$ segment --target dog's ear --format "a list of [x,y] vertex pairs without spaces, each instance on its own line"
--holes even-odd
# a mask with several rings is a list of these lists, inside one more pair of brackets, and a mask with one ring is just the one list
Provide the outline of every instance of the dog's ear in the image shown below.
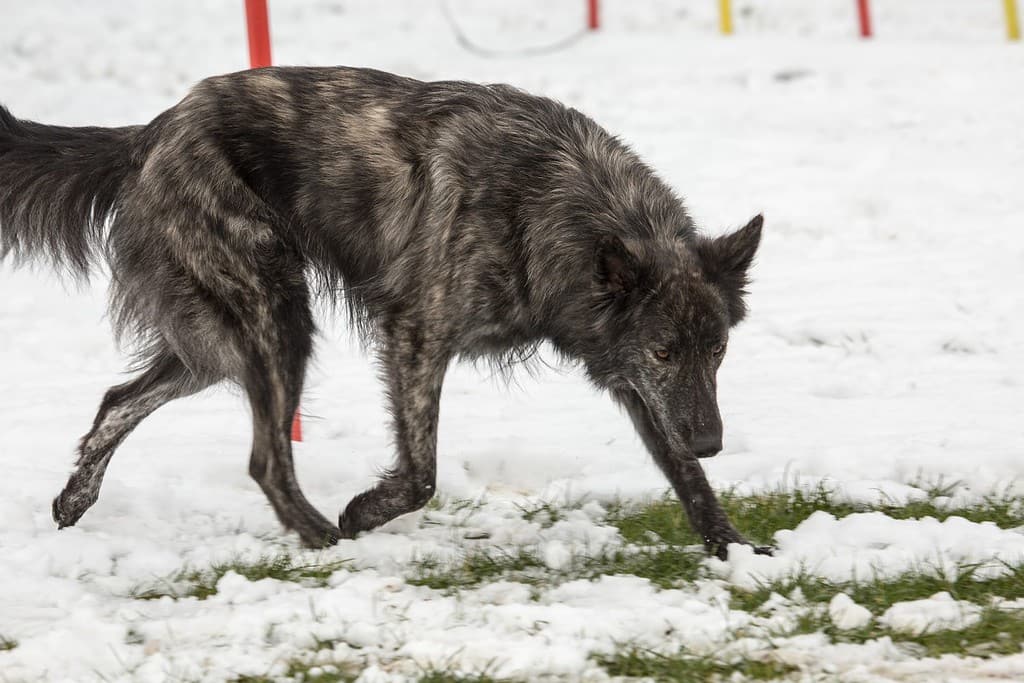
[[637,258],[627,247],[617,235],[607,234],[601,236],[597,241],[595,253],[595,277],[598,289],[603,293],[617,296],[630,293],[636,288],[639,278],[639,262]]
[[744,318],[746,311],[744,299],[748,282],[748,271],[759,245],[762,233],[763,215],[757,215],[744,227],[732,233],[712,239],[700,237],[696,243],[696,251],[700,259],[702,268],[708,280],[720,288],[725,298],[729,311],[730,323],[734,325]]

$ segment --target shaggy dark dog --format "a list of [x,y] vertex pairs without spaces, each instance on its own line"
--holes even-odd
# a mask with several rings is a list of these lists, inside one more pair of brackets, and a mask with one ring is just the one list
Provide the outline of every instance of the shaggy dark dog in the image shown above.
[[[312,547],[333,543],[422,507],[435,492],[438,403],[446,367],[457,356],[509,361],[547,340],[625,407],[709,549],[724,557],[728,543],[747,543],[726,518],[697,460],[721,450],[722,426],[716,399],[716,372],[725,354],[729,329],[744,318],[743,287],[762,232],[760,215],[739,231],[713,240],[698,235],[680,200],[624,145],[578,111],[507,86],[446,82],[426,83],[374,70],[342,68],[268,68],[209,78],[148,125],[112,129],[59,127],[17,120],[0,107],[0,252],[19,260],[42,256],[80,276],[102,255],[110,264],[112,312],[117,332],[140,343],[141,375],[107,392],[90,432],[82,439],[77,466],[52,508],[59,526],[73,525],[95,501],[112,452],[141,420],[163,404],[226,379],[240,384],[252,405],[254,436],[249,468],[283,523]],[[288,431],[312,348],[311,292],[345,302],[363,337],[378,346],[397,436],[398,462],[375,487],[353,498],[335,526],[309,504],[295,479]]]

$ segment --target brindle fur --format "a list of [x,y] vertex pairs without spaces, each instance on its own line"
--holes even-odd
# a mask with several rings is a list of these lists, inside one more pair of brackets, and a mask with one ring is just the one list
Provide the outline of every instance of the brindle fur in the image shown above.
[[[419,81],[373,70],[345,68],[268,68],[209,78],[148,125],[112,129],[59,127],[18,120],[0,107],[0,253],[22,261],[39,255],[82,277],[101,256],[110,263],[112,316],[118,334],[139,343],[142,375],[109,391],[79,449],[78,465],[52,507],[58,525],[72,526],[97,499],[103,475],[114,450],[139,422],[162,404],[227,379],[242,386],[252,407],[254,430],[250,469],[284,525],[312,547],[330,544],[422,507],[435,492],[438,406],[445,371],[454,357],[515,359],[545,340],[626,408],[653,457],[676,489],[693,525],[711,550],[723,556],[729,542],[746,542],[729,522],[696,460],[721,448],[721,424],[715,396],[715,378],[728,330],[743,318],[745,277],[760,238],[761,217],[735,233],[714,240],[697,235],[681,201],[631,150],[577,110],[503,85]],[[295,479],[289,433],[312,347],[314,294],[345,303],[363,337],[379,349],[397,438],[398,462],[374,487],[352,499],[335,526],[309,504]]]

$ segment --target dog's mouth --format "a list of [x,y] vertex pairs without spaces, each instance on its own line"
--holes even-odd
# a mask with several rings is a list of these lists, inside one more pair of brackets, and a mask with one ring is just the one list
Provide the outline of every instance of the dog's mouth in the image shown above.
[[722,449],[722,442],[720,434],[715,436],[699,436],[695,438],[684,436],[675,430],[669,429],[665,423],[669,418],[660,411],[652,409],[652,404],[642,392],[631,386],[634,393],[644,404],[651,419],[651,424],[659,433],[663,441],[675,456],[692,457],[700,459],[706,459],[718,455]]
[[660,434],[664,442],[674,454],[682,456],[690,456],[703,459],[712,457],[720,453],[721,447],[707,446],[698,449],[690,440],[676,434],[674,430],[667,429],[662,415],[657,411],[652,410],[650,404],[641,392],[634,390],[648,409],[652,424]]

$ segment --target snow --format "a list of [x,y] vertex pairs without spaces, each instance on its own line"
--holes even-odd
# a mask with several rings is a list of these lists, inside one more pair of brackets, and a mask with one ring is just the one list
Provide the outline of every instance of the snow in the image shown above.
[[954,515],[941,522],[933,518],[902,520],[893,519],[879,512],[851,514],[839,520],[825,511],[817,511],[792,530],[778,531],[775,540],[780,551],[775,558],[756,554],[749,547],[737,547],[731,551],[729,562],[715,562],[715,567],[734,584],[753,589],[766,579],[781,579],[798,573],[803,569],[836,582],[869,581],[875,578],[891,578],[911,571],[936,571],[952,580],[958,569],[968,565],[979,564],[979,578],[1002,575],[1007,567],[1024,563],[1024,533],[1019,529],[1002,529],[990,522],[975,523]]
[[836,627],[842,630],[849,630],[862,628],[868,625],[873,617],[869,609],[855,603],[846,593],[839,593],[832,598],[828,606],[829,618]]
[[[605,30],[550,56],[485,60],[458,48],[437,3],[304,0],[271,4],[274,52],[278,63],[368,65],[417,77],[510,82],[579,107],[632,144],[681,193],[708,232],[724,232],[764,210],[767,228],[750,299],[752,315],[734,334],[719,383],[727,450],[705,465],[715,486],[743,491],[824,483],[849,500],[914,500],[926,484],[958,482],[954,502],[1001,490],[1020,492],[1024,467],[1024,323],[1021,318],[1024,263],[1024,101],[1020,87],[1024,50],[1005,42],[1000,4],[942,0],[875,0],[876,41],[857,41],[852,1],[779,0],[738,3],[735,37],[716,36],[714,3],[605,2]],[[723,589],[712,581],[691,590],[659,590],[641,578],[612,576],[539,590],[502,582],[449,595],[403,581],[410,560],[453,557],[466,548],[533,544],[551,568],[619,542],[602,523],[602,503],[659,496],[666,486],[624,418],[571,368],[518,376],[514,387],[471,366],[453,369],[443,392],[438,488],[444,499],[474,501],[471,507],[419,513],[323,553],[305,553],[281,530],[246,468],[250,431],[243,400],[224,388],[164,407],[127,439],[110,466],[100,500],[76,527],[57,532],[48,513],[105,387],[120,381],[124,360],[110,343],[102,274],[87,288],[6,264],[0,268],[0,414],[5,432],[0,448],[0,634],[19,645],[0,654],[0,681],[222,680],[231,675],[281,674],[289,657],[321,640],[338,640],[331,657],[367,668],[363,681],[399,681],[433,665],[506,676],[604,680],[588,656],[628,642],[670,653],[683,645],[700,654],[743,650],[730,634],[762,618],[728,608]],[[29,3],[2,0],[0,95],[17,116],[70,125],[117,125],[149,121],[203,76],[245,68],[244,27],[238,3],[189,0],[177,3]],[[791,531],[779,532],[775,559],[735,549],[730,562],[707,561],[716,576],[743,585],[803,568],[839,580],[930,566],[949,570],[961,563],[1024,560],[1024,533],[958,519],[893,520],[875,513],[837,519],[819,512]],[[323,314],[318,357],[304,397],[306,441],[295,449],[300,481],[315,506],[333,515],[392,459],[388,426],[375,371],[341,322]],[[1024,679],[1024,657],[914,659],[885,639],[861,645],[830,645],[815,635],[789,639],[779,656],[852,681]],[[542,46],[572,34],[582,25],[583,2],[448,0],[453,15],[477,43],[500,49]],[[209,600],[132,600],[131,592],[187,567],[271,555],[283,549],[309,561],[350,560],[323,588],[225,575]],[[896,605],[879,618],[914,628],[963,607],[935,598]],[[550,528],[525,521],[517,504],[587,502]]]
[[927,599],[899,602],[888,608],[878,619],[880,623],[896,631],[920,634],[946,629],[955,630],[962,630],[980,621],[981,607],[968,601],[956,600],[947,592],[939,592]]

